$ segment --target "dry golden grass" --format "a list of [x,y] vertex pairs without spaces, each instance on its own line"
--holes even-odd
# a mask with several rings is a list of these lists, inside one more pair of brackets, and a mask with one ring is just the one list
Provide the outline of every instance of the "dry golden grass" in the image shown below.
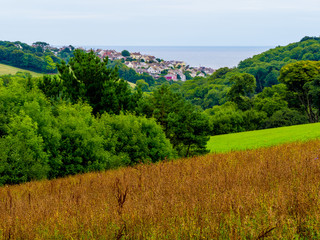
[[320,151],[320,140],[303,143],[294,143],[262,149],[213,155],[156,164],[99,173],[92,173],[49,181],[35,182],[14,186],[0,187],[0,239],[291,239],[295,238],[310,239],[320,239],[320,160],[318,159]]

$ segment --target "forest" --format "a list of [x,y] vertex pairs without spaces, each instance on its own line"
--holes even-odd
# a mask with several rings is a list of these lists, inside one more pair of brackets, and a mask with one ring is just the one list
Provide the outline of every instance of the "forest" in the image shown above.
[[181,156],[188,156],[206,153],[206,143],[210,137],[207,128],[208,120],[205,114],[186,100],[179,94],[172,92],[166,84],[155,90],[153,95],[144,97],[141,89],[132,90],[127,82],[119,78],[117,71],[106,67],[107,59],[103,62],[92,52],[87,53],[80,50],[75,50],[73,58],[67,63],[63,61],[58,65],[59,75],[34,78],[29,74],[19,73],[15,75],[1,76],[0,81],[0,184],[14,184],[39,179],[47,178],[51,179],[73,174],[116,168],[122,166],[131,166],[138,163],[149,163]]
[[61,62],[61,60],[69,60],[73,56],[72,52],[75,48],[72,46],[67,47],[60,51],[56,48],[51,47],[48,43],[44,42],[35,42],[31,46],[25,43],[18,41],[14,42],[6,41],[0,41],[0,63],[7,64],[16,67],[41,73],[46,73],[48,74],[57,73],[57,69],[56,64]]
[[[33,65],[28,57],[25,63],[11,57],[4,58],[17,50],[21,56],[32,56],[44,62],[38,70],[43,72],[42,67],[49,64],[52,68],[46,70],[59,74],[34,77],[26,73],[0,76],[0,174],[0,184],[15,184],[40,179],[51,179],[81,173],[117,168],[123,166],[132,166],[139,163],[149,163],[208,153],[207,142],[212,135],[318,122],[320,102],[320,67],[319,58],[320,38],[306,37],[299,42],[283,47],[278,47],[240,62],[237,68],[220,68],[211,75],[185,81],[165,82],[135,73],[118,63],[110,63],[106,57],[103,61],[91,51],[87,52],[79,49],[66,50],[62,58],[55,57],[45,43],[39,42],[32,47],[21,43],[0,42],[0,61],[21,67]],[[126,80],[130,80],[136,82],[136,88],[131,88]]]
[[283,47],[279,46],[240,62],[237,68],[220,68],[211,75],[204,77],[197,77],[182,83],[175,83],[170,86],[173,90],[179,91],[185,99],[189,100],[193,104],[201,107],[209,117],[210,126],[212,135],[261,129],[293,125],[312,122],[317,122],[319,117],[319,104],[318,100],[319,92],[319,75],[320,45],[320,38],[316,37],[305,37],[299,42],[293,43]]

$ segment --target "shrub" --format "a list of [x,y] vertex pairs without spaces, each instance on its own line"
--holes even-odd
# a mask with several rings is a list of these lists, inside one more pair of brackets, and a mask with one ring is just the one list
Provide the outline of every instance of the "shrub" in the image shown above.
[[133,115],[122,115],[115,116],[107,114],[103,114],[99,120],[99,132],[104,132],[108,135],[103,136],[110,140],[110,136],[107,134],[109,129],[111,132],[111,139],[112,143],[107,146],[107,150],[116,155],[123,156],[122,160],[125,164],[129,164],[131,165],[140,162],[156,162],[167,158],[169,159],[175,156],[172,146],[166,137],[161,127],[152,119],[148,119],[144,117],[137,117]]

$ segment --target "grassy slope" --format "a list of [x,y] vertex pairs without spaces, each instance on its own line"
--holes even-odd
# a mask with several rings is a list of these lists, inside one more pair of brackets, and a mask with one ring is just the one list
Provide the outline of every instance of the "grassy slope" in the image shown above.
[[35,77],[42,76],[43,74],[38,73],[22,69],[18,68],[3,64],[0,64],[0,75],[14,74],[20,71],[21,72],[27,72],[31,74]]
[[319,189],[320,177],[320,165],[319,158],[320,140],[303,143],[295,143],[254,150],[210,155],[170,162],[139,166],[98,173],[92,173],[49,181],[33,182],[25,184],[0,188],[0,239],[182,239],[266,239],[320,239],[320,193]]
[[[43,74],[38,73],[27,70],[22,69],[18,68],[3,64],[0,64],[0,76],[3,75],[12,74],[16,74],[18,72],[27,72],[31,74],[32,76],[36,77],[43,76]],[[135,89],[136,84],[129,82],[128,82],[131,88]]]
[[136,84],[132,83],[128,81],[127,81],[130,86],[130,87],[134,89],[136,86]]
[[313,124],[308,124],[285,127],[270,129],[237,133],[222,135],[212,136],[208,143],[208,148],[212,152],[226,152],[234,150],[238,150],[255,149],[255,148],[271,146],[283,143],[298,141],[304,141],[312,139],[320,138],[320,123]]

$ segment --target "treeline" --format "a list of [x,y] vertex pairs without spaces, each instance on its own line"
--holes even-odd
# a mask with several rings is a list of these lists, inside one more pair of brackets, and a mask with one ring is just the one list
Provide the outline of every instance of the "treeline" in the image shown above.
[[[87,53],[78,49],[70,51],[73,55],[68,62],[62,61],[56,64],[60,75],[33,78],[29,75],[21,74],[0,77],[0,173],[0,184],[12,184],[36,179],[61,177],[66,175],[133,165],[140,162],[155,162],[165,159],[203,154],[207,152],[206,145],[210,135],[221,134],[315,122],[319,122],[320,108],[320,62],[312,60],[301,60],[312,53],[316,57],[318,52],[312,52],[320,43],[319,38],[306,37],[301,42],[275,48],[240,63],[237,69],[221,68],[208,77],[199,77],[183,82],[165,82],[161,85],[161,80],[154,81],[147,76],[140,75],[122,65],[109,64],[107,59],[102,60],[92,52]],[[137,83],[133,90],[124,79],[119,77],[119,73]],[[294,59],[292,52],[299,48],[303,49],[299,59]]]
[[208,118],[201,110],[188,102],[179,94],[174,92],[166,85],[161,86],[149,95],[144,95],[139,87],[135,90],[131,89],[126,81],[120,79],[115,69],[106,68],[107,60],[102,62],[93,52],[87,53],[76,49],[68,64],[64,62],[58,64],[59,76],[46,76],[39,78],[33,78],[28,74],[0,76],[0,184],[14,184],[37,179],[47,178],[51,179],[72,174],[109,169],[121,166],[129,166],[142,162],[151,162],[206,153],[206,143],[209,139]]
[[[57,73],[57,69],[56,64],[61,62],[62,59],[67,61],[73,56],[73,52],[74,48],[71,46],[66,48],[59,52],[57,48],[49,48],[49,44],[44,42],[36,42],[31,46],[25,43],[18,41],[14,42],[4,41],[0,41],[0,63],[7,64],[16,67],[41,73]],[[56,52],[56,55],[53,53]]]
[[[50,74],[58,72],[57,65],[63,61],[68,62],[74,55],[73,53],[75,48],[71,45],[59,49],[51,46],[45,42],[36,42],[31,45],[18,41],[14,42],[6,41],[0,41],[0,63],[9,65],[36,72]],[[139,74],[133,69],[128,67],[120,60],[108,61],[108,68],[117,68],[119,76],[127,81],[135,84],[139,84],[143,91],[150,92],[155,89],[155,87],[160,85],[168,81],[163,77],[156,80],[152,76],[147,73]]]
[[320,59],[320,37],[305,37],[299,42],[293,43],[283,47],[279,46],[275,48],[253,57],[240,62],[237,69],[238,71],[252,74],[256,78],[257,84],[256,91],[261,92],[264,87],[271,87],[271,86],[279,83],[278,78],[280,74],[280,70],[284,65],[298,61],[304,60],[319,61]]
[[188,100],[193,104],[201,107],[209,117],[210,123],[211,134],[221,134],[292,125],[318,121],[319,117],[318,89],[319,69],[317,60],[319,60],[320,38],[314,37],[305,37],[300,42],[291,44],[287,46],[275,48],[241,62],[237,68],[220,68],[210,76],[204,77],[197,77],[191,80],[184,82],[178,82],[169,87],[174,91],[180,92],[184,98]]

